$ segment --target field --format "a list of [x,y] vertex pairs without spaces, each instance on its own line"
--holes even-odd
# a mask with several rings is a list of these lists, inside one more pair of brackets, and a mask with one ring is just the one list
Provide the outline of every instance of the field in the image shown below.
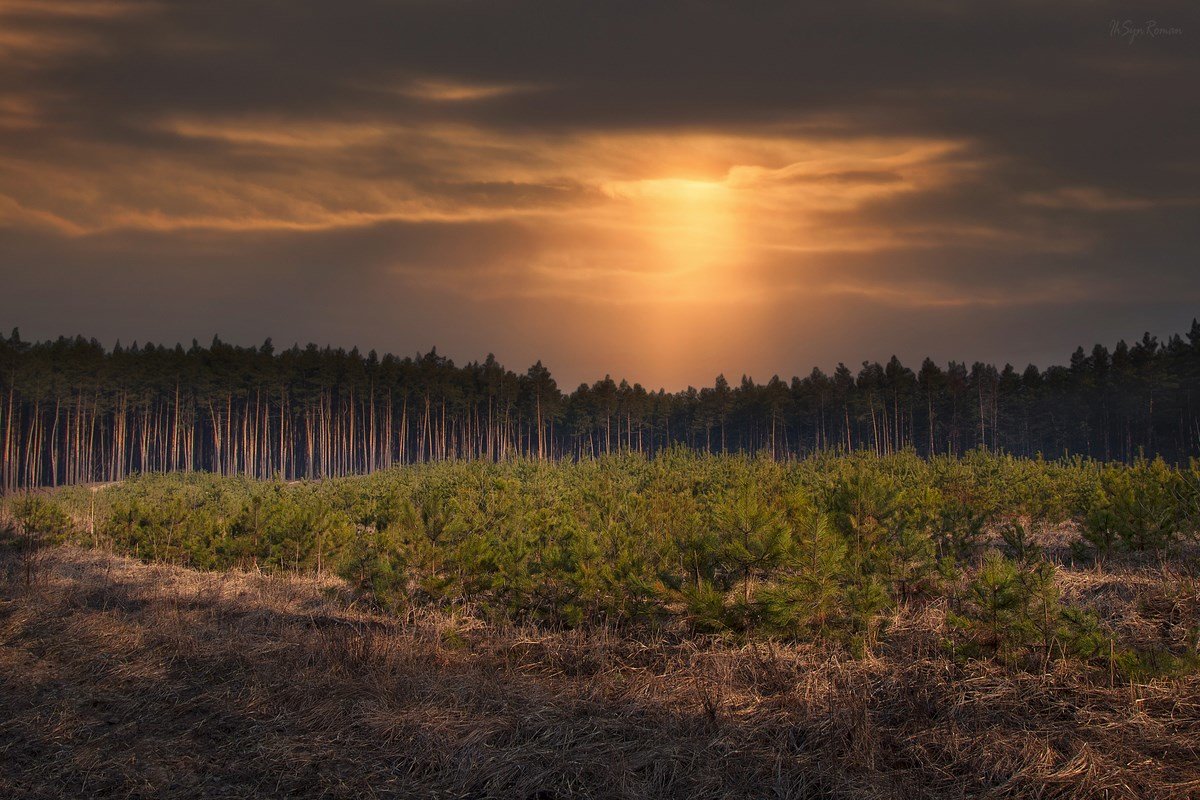
[[7,498],[0,630],[0,795],[19,797],[429,796],[434,797],[1025,797],[1182,798],[1200,795],[1200,574],[1196,562],[1200,470],[1150,461],[1127,465],[1017,459],[977,452],[962,459],[851,455],[789,462],[673,453],[651,460],[633,456],[579,462],[446,463],[319,482],[288,483],[197,475],[147,476],[104,487],[77,487]]

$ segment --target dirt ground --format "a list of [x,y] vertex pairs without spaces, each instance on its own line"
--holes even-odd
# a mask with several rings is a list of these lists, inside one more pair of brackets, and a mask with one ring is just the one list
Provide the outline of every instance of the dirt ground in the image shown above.
[[[31,586],[20,571],[0,563],[0,798],[75,798],[425,797],[438,798],[960,798],[964,797],[1115,798],[1200,798],[1200,679],[1192,677],[1131,684],[1060,662],[1043,675],[1009,671],[992,663],[954,664],[939,647],[944,609],[937,604],[900,609],[878,651],[855,661],[811,645],[750,644],[668,635],[623,636],[604,630],[556,632],[491,627],[470,618],[429,611],[391,619],[358,607],[338,583],[249,573],[205,573],[138,562],[74,548],[49,550]],[[1088,599],[1116,624],[1169,636],[1195,608],[1166,571],[1063,573],[1064,592]]]

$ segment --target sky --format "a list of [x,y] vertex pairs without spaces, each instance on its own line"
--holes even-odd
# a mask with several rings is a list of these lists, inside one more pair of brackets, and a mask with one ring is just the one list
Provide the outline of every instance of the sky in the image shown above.
[[871,359],[1062,363],[1076,346],[1185,331],[1200,309],[1200,8],[1191,2],[792,2],[613,0],[329,0],[0,0],[0,325],[36,339],[78,334],[104,341],[207,342],[214,334],[240,344],[309,342],[408,354],[433,348],[461,363],[493,354],[513,370],[543,360],[565,389],[612,374],[653,388],[710,385],[717,373],[762,380]]

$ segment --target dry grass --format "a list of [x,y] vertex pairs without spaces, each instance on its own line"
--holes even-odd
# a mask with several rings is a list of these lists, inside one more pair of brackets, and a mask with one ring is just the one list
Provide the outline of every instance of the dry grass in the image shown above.
[[[488,627],[474,620],[430,613],[396,621],[355,608],[336,583],[241,573],[199,573],[66,548],[52,551],[32,588],[11,576],[0,589],[0,797],[361,797],[564,798],[568,797],[1127,798],[1200,798],[1200,679],[1190,678],[1130,687],[1064,664],[1045,674],[1011,673],[991,664],[954,665],[937,651],[940,606],[902,609],[881,652],[853,662],[814,647],[620,636],[604,631],[554,633]],[[1095,594],[1118,614],[1152,614],[1141,600],[1162,589],[1111,576],[1065,575],[1066,592]]]

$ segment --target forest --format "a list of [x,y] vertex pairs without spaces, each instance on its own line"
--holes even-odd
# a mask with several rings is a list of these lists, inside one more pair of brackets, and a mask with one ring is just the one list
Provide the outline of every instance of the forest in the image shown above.
[[277,351],[269,340],[259,347],[239,347],[214,338],[210,346],[118,345],[111,349],[81,337],[26,343],[16,331],[0,342],[0,486],[6,489],[119,480],[137,473],[201,471],[291,480],[367,473],[395,465],[462,459],[500,461],[519,456],[570,460],[621,452],[653,455],[678,445],[702,452],[763,454],[783,460],[824,452],[962,454],[977,448],[1029,457],[1077,456],[1126,462],[1159,456],[1174,464],[1200,454],[1200,323],[1193,321],[1190,331],[1161,341],[1147,333],[1137,342],[1077,349],[1065,365],[1018,370],[1010,365],[923,362],[915,371],[894,357],[885,364],[865,361],[857,371],[841,363],[830,375],[816,368],[804,377],[732,384],[720,375],[712,386],[672,393],[606,378],[565,393],[540,361],[521,374],[504,368],[492,356],[460,366],[434,351],[409,358],[310,345]]

